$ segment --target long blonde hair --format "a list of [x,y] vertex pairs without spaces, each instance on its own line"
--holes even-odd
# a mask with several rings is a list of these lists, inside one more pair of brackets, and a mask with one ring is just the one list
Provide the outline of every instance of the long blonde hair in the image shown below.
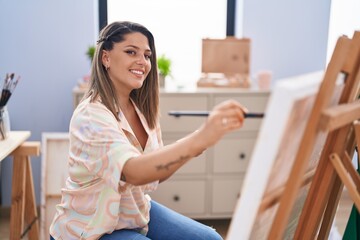
[[91,97],[90,101],[94,101],[99,97],[104,105],[112,112],[119,122],[118,109],[119,104],[117,99],[115,88],[105,68],[102,63],[102,50],[112,50],[115,43],[122,42],[126,34],[137,32],[141,33],[147,37],[152,54],[150,58],[151,62],[151,69],[141,88],[135,89],[130,93],[130,97],[135,103],[146,119],[150,129],[154,129],[157,123],[159,114],[159,89],[156,54],[154,39],[153,35],[148,29],[141,25],[136,23],[124,21],[125,22],[114,22],[108,25],[101,30],[94,56],[91,69],[90,86],[85,96],[86,97]]

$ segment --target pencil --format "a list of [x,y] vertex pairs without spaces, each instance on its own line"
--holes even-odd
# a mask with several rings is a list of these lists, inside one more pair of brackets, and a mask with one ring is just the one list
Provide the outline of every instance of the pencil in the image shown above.
[[[208,111],[170,111],[169,110],[168,115],[176,117],[185,116],[203,117],[205,117],[209,115],[211,113]],[[262,118],[264,117],[264,113],[250,112],[246,113],[244,113],[244,117],[247,118]]]

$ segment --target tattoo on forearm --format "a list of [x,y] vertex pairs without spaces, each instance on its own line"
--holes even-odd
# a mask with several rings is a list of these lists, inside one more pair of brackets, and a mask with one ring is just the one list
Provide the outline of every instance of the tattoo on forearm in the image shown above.
[[189,156],[180,156],[180,158],[176,160],[172,161],[168,162],[170,163],[158,165],[156,167],[157,170],[163,170],[161,169],[169,170],[170,166],[174,165],[175,164],[180,164],[184,162],[190,158]]

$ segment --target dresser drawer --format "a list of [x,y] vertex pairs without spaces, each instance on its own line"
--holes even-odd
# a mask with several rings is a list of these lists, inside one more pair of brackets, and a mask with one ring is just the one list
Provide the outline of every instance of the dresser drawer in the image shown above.
[[212,195],[212,213],[219,214],[232,214],[236,206],[237,201],[240,196],[241,187],[242,183],[242,179],[235,179],[237,180],[231,179],[233,180],[214,180],[213,182]]
[[180,110],[187,111],[185,110],[202,111],[207,110],[208,106],[208,101],[206,96],[183,96],[179,97],[173,96],[163,96],[163,94],[160,98],[160,106],[161,112],[160,121],[161,127],[163,132],[190,132],[194,131],[200,127],[205,120],[205,118],[201,117],[188,117],[190,116],[183,117],[179,117],[169,116],[168,113],[169,111]]
[[251,138],[241,139],[239,136],[239,139],[223,139],[214,146],[214,150],[213,173],[241,173],[246,171],[252,152],[255,142],[255,138]]
[[[202,154],[192,159],[180,168],[176,173],[177,175],[182,174],[204,174],[206,171],[206,157],[207,153],[205,150]],[[179,139],[172,138],[166,137],[166,134],[163,138],[164,145],[167,145],[173,143]]]
[[201,214],[205,213],[205,204],[204,206],[205,198],[205,189],[206,185],[205,180],[171,180],[160,183],[157,190],[151,194],[152,199],[174,210],[183,214]]
[[[259,97],[249,96],[232,96],[223,97],[217,96],[219,97],[215,97],[215,104],[231,99],[236,100],[250,111],[253,112],[259,112],[263,113],[265,111],[268,99],[268,97],[266,96]],[[258,119],[250,118],[245,120],[243,127],[240,129],[243,131],[255,130],[257,131],[259,129],[262,119]]]

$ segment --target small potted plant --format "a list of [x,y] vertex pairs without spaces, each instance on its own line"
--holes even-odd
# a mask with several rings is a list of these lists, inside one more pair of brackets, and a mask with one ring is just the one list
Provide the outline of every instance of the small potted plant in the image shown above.
[[95,52],[95,46],[89,46],[87,50],[86,54],[88,57],[90,61],[91,62],[92,62]]
[[164,54],[159,57],[158,56],[157,62],[159,73],[159,79],[160,87],[164,87],[165,85],[165,79],[167,76],[171,76],[171,63],[172,63],[170,59],[168,58],[167,58]]

